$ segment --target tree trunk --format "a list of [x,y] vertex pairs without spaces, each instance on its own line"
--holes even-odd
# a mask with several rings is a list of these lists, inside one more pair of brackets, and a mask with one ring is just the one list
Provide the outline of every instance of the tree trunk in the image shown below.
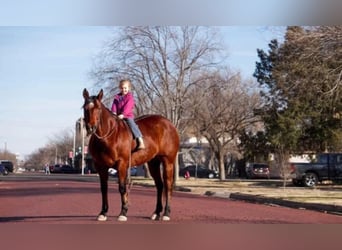
[[222,152],[218,152],[219,166],[219,170],[220,180],[225,180],[225,171],[224,158]]

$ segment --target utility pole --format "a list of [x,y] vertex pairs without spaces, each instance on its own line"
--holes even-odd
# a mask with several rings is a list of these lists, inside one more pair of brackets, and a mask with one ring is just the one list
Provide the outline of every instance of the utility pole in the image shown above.
[[72,162],[72,167],[76,168],[75,167],[75,153],[76,139],[77,125],[75,127],[73,138],[73,147],[72,151],[73,149]]
[[81,122],[80,120],[81,128],[82,144],[82,152],[81,150],[82,155],[81,162],[82,160],[81,164],[82,168],[82,175],[84,175],[84,167],[85,169],[84,162],[84,135],[85,137],[84,133],[83,120],[82,116],[81,118]]
[[55,166],[58,162],[58,156],[57,145],[55,145]]
[[4,156],[6,160],[7,158],[7,143],[5,140],[4,145]]

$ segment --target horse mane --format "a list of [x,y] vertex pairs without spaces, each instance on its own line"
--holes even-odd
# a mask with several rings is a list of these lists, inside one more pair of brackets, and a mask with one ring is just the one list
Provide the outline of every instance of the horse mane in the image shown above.
[[[110,109],[106,106],[104,105],[102,101],[100,101],[101,107],[102,108],[103,108],[109,112],[114,118],[118,119],[118,116],[111,111],[111,109]],[[89,97],[90,101],[94,101],[97,97],[98,96],[93,96]]]
[[152,114],[146,114],[141,116],[140,116],[135,119],[136,121],[149,117],[154,115]]

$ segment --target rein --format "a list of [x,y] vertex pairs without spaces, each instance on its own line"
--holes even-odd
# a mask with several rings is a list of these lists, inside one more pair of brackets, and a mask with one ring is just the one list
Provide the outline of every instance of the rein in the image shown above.
[[94,132],[93,133],[97,138],[102,140],[103,139],[107,138],[108,137],[113,133],[114,129],[115,128],[111,129],[111,131],[109,131],[106,135],[102,136],[98,135],[95,130]]
[[[110,130],[103,136],[98,135],[96,132],[97,128],[93,133],[98,139],[102,140],[109,137],[114,132],[115,128],[113,127],[112,129],[108,129]],[[100,119],[102,119],[102,106],[100,112]],[[101,125],[101,121],[99,121],[100,126]]]
[[[132,189],[133,183],[131,176],[131,160],[132,154],[130,150],[129,157],[129,162],[127,172],[128,189],[128,192],[129,194],[131,187]],[[124,122],[124,124],[126,128],[129,132],[130,129],[127,123],[128,122]]]

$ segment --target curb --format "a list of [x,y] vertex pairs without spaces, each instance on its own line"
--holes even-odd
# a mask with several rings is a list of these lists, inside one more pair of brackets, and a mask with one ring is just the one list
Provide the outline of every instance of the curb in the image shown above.
[[[226,198],[234,200],[238,200],[253,203],[269,205],[278,206],[288,207],[296,209],[311,210],[342,216],[342,206],[329,204],[311,203],[300,202],[281,199],[281,198],[266,197],[261,195],[255,195],[240,193],[232,193],[222,192],[224,193],[209,191],[209,190],[204,193],[204,195],[222,198]],[[188,192],[192,192],[192,189],[187,187],[181,186],[175,186],[174,189],[175,191]],[[144,186],[152,186],[147,184],[143,185]]]
[[267,197],[258,195],[254,195],[238,193],[231,193],[228,198],[235,200],[240,200],[249,202],[254,203],[264,204],[271,205],[276,205],[293,208],[298,209],[305,209],[318,211],[326,213],[334,214],[342,216],[342,206],[328,204],[312,203],[299,202],[293,201],[285,200],[278,198]]

